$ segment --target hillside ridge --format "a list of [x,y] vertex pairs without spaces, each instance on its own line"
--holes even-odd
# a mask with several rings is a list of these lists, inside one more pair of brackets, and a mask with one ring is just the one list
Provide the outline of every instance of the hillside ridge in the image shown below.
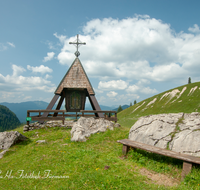
[[[196,82],[196,83],[187,84],[179,87],[177,87],[153,96],[138,103],[124,110],[118,114],[118,117],[121,123],[120,122],[121,126],[123,124],[125,119],[128,120],[134,120],[133,124],[137,118],[138,119],[139,117],[148,115],[166,113],[175,113],[182,112],[187,113],[196,112],[200,112],[200,82]],[[132,126],[131,122],[128,126]]]

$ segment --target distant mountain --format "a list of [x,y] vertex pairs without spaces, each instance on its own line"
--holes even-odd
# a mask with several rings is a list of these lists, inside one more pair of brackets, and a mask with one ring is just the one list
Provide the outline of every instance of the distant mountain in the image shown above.
[[[26,121],[27,114],[27,110],[37,110],[46,109],[49,104],[49,103],[42,101],[26,101],[28,102],[14,103],[8,103],[6,102],[0,103],[0,105],[3,105],[7,107],[13,112],[14,112],[19,119],[21,123],[25,123]],[[108,111],[112,110],[117,111],[118,107],[119,106],[115,107],[111,106],[112,107],[101,105],[100,106],[101,110],[105,110]],[[92,108],[90,104],[86,104],[85,109],[86,110],[92,110]],[[129,107],[128,105],[124,105],[122,106],[123,110]],[[64,106],[64,101],[61,109],[65,109]],[[54,106],[54,110],[55,108],[57,106]]]
[[8,130],[14,129],[20,125],[21,124],[19,120],[14,113],[5,106],[1,105],[0,106],[0,132]]
[[13,112],[14,112],[19,119],[21,123],[25,123],[26,122],[27,110],[31,110],[46,109],[48,105],[48,103],[43,101],[27,101],[29,102],[13,103],[8,103],[6,102],[0,103],[0,105],[3,105],[7,107]]

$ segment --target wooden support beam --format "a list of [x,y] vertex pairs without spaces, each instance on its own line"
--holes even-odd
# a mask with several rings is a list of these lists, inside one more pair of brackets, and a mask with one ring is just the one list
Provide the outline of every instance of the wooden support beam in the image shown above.
[[[60,96],[61,95],[55,94],[49,105],[47,106],[46,110],[52,110],[53,107]],[[43,113],[44,114],[40,117],[47,117],[49,113],[50,112],[47,112]],[[44,123],[44,121],[40,121],[40,123]]]
[[[93,110],[100,111],[101,109],[94,95],[90,95],[89,93],[89,100],[93,109]],[[103,113],[95,113],[96,118],[97,117],[104,118],[104,117]]]
[[183,181],[186,175],[190,173],[192,168],[192,163],[188,162],[183,161],[185,162],[183,162],[183,167],[181,175],[181,181]]
[[130,146],[123,145],[122,151],[123,155],[126,155],[128,152],[130,148]]
[[[56,110],[60,110],[62,104],[64,99],[64,96],[61,96],[58,104],[56,108]],[[54,117],[58,115],[58,113],[54,113]]]

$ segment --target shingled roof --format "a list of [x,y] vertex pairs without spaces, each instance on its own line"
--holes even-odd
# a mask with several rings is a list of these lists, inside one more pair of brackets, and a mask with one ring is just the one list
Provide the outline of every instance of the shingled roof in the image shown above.
[[80,58],[76,58],[67,72],[60,83],[55,92],[55,94],[61,94],[63,89],[66,88],[71,89],[69,88],[76,89],[76,88],[79,89],[86,88],[88,92],[90,95],[94,95],[95,93],[90,82],[84,69],[79,59]]

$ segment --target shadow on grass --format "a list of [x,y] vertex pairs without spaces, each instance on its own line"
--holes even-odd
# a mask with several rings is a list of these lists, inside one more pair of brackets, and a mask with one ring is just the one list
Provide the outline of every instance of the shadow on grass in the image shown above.
[[161,155],[155,153],[151,153],[143,150],[137,149],[133,149],[129,152],[128,157],[128,159],[130,159],[136,162],[140,165],[148,168],[157,172],[162,172],[162,173],[167,171],[169,172],[173,172],[174,168],[177,168],[182,169],[183,163],[183,161],[178,159],[173,158]]

